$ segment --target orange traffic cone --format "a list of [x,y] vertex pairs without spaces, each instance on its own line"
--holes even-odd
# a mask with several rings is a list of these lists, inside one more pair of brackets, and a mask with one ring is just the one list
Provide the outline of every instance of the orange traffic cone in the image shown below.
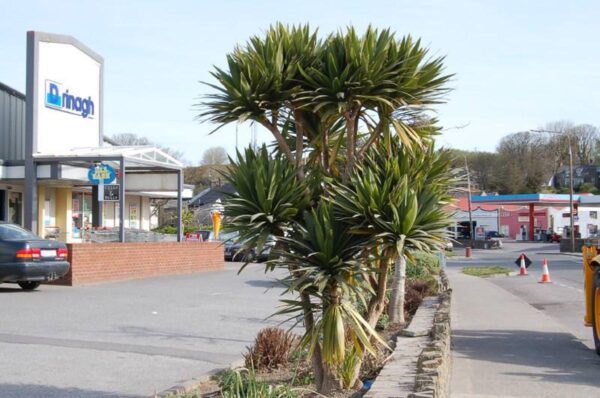
[[520,260],[520,276],[526,276],[528,275],[527,270],[525,263],[525,258],[524,254],[522,254]]
[[544,259],[543,266],[543,271],[541,281],[540,279],[539,283],[552,283],[550,279],[547,259]]

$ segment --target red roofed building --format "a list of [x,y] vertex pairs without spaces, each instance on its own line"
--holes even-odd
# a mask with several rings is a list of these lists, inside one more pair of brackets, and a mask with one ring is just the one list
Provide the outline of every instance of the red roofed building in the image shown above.
[[[523,228],[527,238],[529,235],[529,210],[528,206],[522,205],[502,205],[478,203],[472,203],[471,210],[474,227],[483,227],[485,232],[494,231],[513,239],[522,239]],[[456,228],[456,237],[466,237],[469,232],[468,196],[457,197],[452,204],[448,206],[448,209],[455,212]],[[549,228],[550,224],[548,208],[537,208],[534,214],[534,236],[538,239],[543,239],[543,232]]]

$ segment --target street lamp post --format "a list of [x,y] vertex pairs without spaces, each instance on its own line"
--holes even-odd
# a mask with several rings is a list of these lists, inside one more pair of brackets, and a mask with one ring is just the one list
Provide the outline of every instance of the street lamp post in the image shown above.
[[466,155],[464,156],[465,162],[465,167],[467,176],[468,190],[468,208],[469,220],[470,240],[470,244],[471,248],[475,248],[474,241],[474,228],[472,218],[472,210],[471,195],[471,191],[470,174]]
[[575,252],[575,242],[574,219],[574,209],[573,196],[574,192],[573,181],[573,164],[572,147],[571,134],[568,132],[564,132],[545,130],[531,130],[531,132],[544,133],[563,135],[566,135],[568,140],[569,158],[569,197],[570,219],[570,232],[571,252]]

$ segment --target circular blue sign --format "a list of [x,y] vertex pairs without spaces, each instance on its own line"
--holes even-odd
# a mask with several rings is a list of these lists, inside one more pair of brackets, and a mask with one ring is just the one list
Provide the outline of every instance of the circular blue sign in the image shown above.
[[115,169],[108,165],[104,164],[99,165],[90,167],[88,171],[88,178],[91,183],[97,186],[102,181],[103,184],[110,184],[115,179],[116,175]]

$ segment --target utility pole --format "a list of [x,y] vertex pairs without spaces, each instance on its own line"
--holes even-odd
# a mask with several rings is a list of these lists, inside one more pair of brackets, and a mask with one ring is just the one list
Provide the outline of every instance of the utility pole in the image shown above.
[[569,195],[570,217],[570,234],[571,248],[571,252],[575,252],[575,242],[574,219],[574,213],[573,194],[574,190],[573,185],[573,163],[572,154],[571,135],[567,134],[568,139],[569,153],[569,174],[570,172],[569,179],[570,186]]
[[465,167],[467,176],[468,200],[469,225],[470,227],[470,244],[471,248],[474,248],[474,228],[472,218],[471,194],[471,190],[470,175],[467,159],[465,154],[464,158],[465,162]]
[[574,205],[573,198],[574,194],[573,179],[573,167],[572,144],[572,135],[570,131],[560,132],[562,131],[538,130],[530,130],[531,132],[540,133],[545,133],[561,135],[566,135],[568,140],[569,158],[569,188],[570,228],[570,251],[573,252],[575,251],[575,242],[574,219]]

